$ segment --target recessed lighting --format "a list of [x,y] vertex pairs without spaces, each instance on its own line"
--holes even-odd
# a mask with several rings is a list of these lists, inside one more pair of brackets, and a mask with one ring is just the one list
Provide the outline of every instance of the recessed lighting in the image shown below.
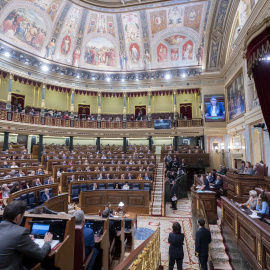
[[75,76],[78,78],[80,78],[80,75]]
[[184,74],[183,72],[182,77],[185,78],[186,76],[185,72]]
[[172,78],[171,77],[171,75],[170,74],[166,74],[165,78],[168,79]]
[[4,55],[4,56],[9,57],[10,57],[10,53],[9,52],[5,52]]
[[122,79],[122,82],[126,81],[124,80],[126,79]]
[[107,76],[106,81],[110,82],[111,79],[108,77]]
[[95,80],[95,77],[92,77],[92,80]]
[[43,72],[44,71],[48,71],[49,70],[48,66],[44,65],[42,67]]
[[140,79],[136,78],[136,82],[137,81]]
[[267,60],[270,61],[270,57],[267,57]]

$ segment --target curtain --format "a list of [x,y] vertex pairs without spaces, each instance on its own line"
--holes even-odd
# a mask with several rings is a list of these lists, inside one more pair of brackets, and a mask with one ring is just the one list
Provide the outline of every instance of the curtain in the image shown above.
[[90,114],[90,105],[88,105],[78,104],[78,115],[84,115],[89,116]]
[[145,116],[146,114],[146,106],[135,106],[135,116],[136,120],[139,113],[140,112],[142,116]]
[[24,109],[25,100],[25,96],[23,95],[16,94],[12,93],[11,96],[11,105],[16,106],[18,106],[18,104],[21,104],[22,109]]
[[182,118],[183,120],[186,115],[187,119],[192,119],[192,104],[190,103],[186,103],[184,104],[180,104],[180,114]]
[[265,60],[267,61],[259,61],[258,64],[253,67],[252,71],[256,88],[263,115],[267,126],[268,130],[270,130],[270,80],[269,82],[270,74],[270,60]]

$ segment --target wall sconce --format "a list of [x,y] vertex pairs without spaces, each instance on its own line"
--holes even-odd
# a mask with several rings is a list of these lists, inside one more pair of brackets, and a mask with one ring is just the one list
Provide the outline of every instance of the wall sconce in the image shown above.
[[225,144],[223,143],[221,143],[221,150],[219,150],[218,146],[214,146],[216,147],[214,148],[216,153],[218,154],[222,154],[222,159],[224,167],[225,165],[225,154],[230,152],[231,148],[232,147],[228,146],[228,150],[225,150]]

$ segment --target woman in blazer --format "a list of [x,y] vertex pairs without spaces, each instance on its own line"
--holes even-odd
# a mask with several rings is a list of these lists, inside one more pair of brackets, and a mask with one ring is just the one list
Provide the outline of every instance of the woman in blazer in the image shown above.
[[169,263],[169,270],[173,270],[175,262],[177,263],[177,270],[182,270],[183,259],[184,255],[183,247],[184,243],[184,235],[185,234],[181,233],[181,227],[179,223],[178,222],[174,222],[172,228],[173,230],[174,231],[169,234],[168,241],[170,243],[169,252],[169,258],[170,256]]

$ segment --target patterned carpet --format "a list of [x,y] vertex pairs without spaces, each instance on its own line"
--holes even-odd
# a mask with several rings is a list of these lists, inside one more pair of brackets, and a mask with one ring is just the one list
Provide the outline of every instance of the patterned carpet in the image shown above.
[[[161,242],[161,256],[162,264],[165,268],[163,269],[168,270],[168,249],[169,251],[168,236],[172,229],[172,225],[175,221],[179,222],[182,228],[182,232],[184,232],[185,236],[184,254],[183,269],[199,269],[198,261],[195,256],[194,245],[194,241],[192,235],[192,225],[190,217],[191,217],[191,210],[190,201],[186,199],[181,199],[183,200],[179,200],[177,206],[178,210],[172,211],[169,204],[166,205],[166,211],[167,217],[138,216],[138,230],[143,228],[155,230],[160,222]],[[139,233],[135,238],[135,244],[135,248],[142,243],[144,238],[139,236]],[[142,239],[140,240],[136,240],[137,239]],[[148,235],[148,233],[145,234]]]

